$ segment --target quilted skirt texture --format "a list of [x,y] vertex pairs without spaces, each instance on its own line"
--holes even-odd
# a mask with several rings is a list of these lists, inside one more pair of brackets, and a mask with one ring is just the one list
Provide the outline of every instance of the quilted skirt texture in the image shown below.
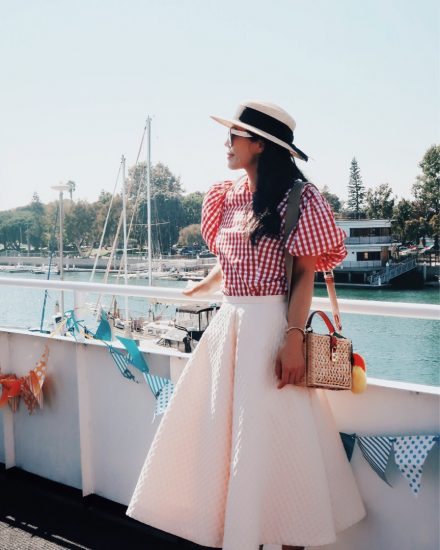
[[324,391],[288,385],[279,390],[274,368],[275,357],[286,328],[285,298],[281,296],[247,297],[225,297],[222,306],[205,333],[178,380],[173,396],[156,432],[127,511],[129,516],[147,524],[205,546],[230,550],[257,550],[260,544],[286,544],[302,546],[319,546],[334,542],[338,532],[357,522],[366,514]]

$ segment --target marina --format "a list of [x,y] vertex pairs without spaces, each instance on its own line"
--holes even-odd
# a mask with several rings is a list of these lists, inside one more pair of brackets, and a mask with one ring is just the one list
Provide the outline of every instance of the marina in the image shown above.
[[[370,373],[377,378],[433,385],[440,385],[440,378],[438,360],[439,351],[438,336],[438,329],[435,324],[423,319],[415,320],[401,319],[390,317],[384,318],[373,314],[358,316],[347,313],[344,317],[344,333],[353,339],[357,348],[367,359]],[[44,290],[25,288],[5,288],[0,288],[2,307],[0,311],[0,326],[18,328],[22,330],[32,327],[39,327],[44,295]],[[440,305],[440,298],[438,288],[434,286],[426,286],[422,289],[410,289],[402,290],[383,287],[375,289],[356,287],[338,287],[338,298],[367,302],[372,301],[387,304],[398,302],[422,303]],[[133,317],[147,319],[151,301],[145,298],[130,296],[128,300],[129,309]],[[156,292],[160,293],[162,289],[182,289],[189,283],[185,281],[154,279]],[[60,299],[59,291],[50,290],[48,294],[46,324],[50,321],[55,311],[56,303]],[[89,273],[65,273],[65,282],[88,282]],[[145,279],[129,279],[129,287],[139,290],[146,285]],[[318,298],[323,298],[327,295],[324,287],[319,285],[315,287],[314,295]],[[93,330],[96,325],[96,321],[90,309],[87,319],[87,325]],[[70,292],[65,294],[66,309],[73,308],[73,298]],[[84,300],[89,303],[94,304],[97,298],[96,293],[90,293]],[[0,273],[0,279],[11,277],[19,279],[24,275]],[[27,275],[38,281],[46,279],[44,275]],[[95,280],[101,282],[104,274],[97,274]],[[375,345],[371,346],[371,334],[375,335]],[[110,306],[110,298],[105,298],[103,303]],[[170,316],[175,310],[170,306]],[[55,282],[59,283],[58,279],[54,278]],[[122,304],[122,298],[117,303]]]

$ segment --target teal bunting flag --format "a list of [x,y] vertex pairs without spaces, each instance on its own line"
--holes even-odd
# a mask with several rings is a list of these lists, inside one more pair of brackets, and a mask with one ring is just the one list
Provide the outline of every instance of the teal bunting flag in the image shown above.
[[66,312],[66,327],[73,335],[76,341],[76,334],[81,334],[81,330],[85,335],[89,335],[95,339],[103,342],[108,348],[112,358],[118,369],[126,379],[138,382],[128,367],[128,365],[132,365],[142,373],[156,400],[156,406],[153,421],[155,416],[162,414],[166,409],[173,394],[174,386],[171,379],[150,374],[148,366],[143,355],[135,341],[132,338],[116,337],[123,345],[126,351],[125,353],[113,347],[111,344],[107,343],[112,341],[112,334],[110,324],[107,316],[105,312],[101,309],[101,319],[95,334],[88,330],[83,323],[83,320],[77,320],[73,309]]
[[107,315],[104,310],[101,310],[100,318],[100,322],[97,329],[95,335],[94,333],[93,338],[98,340],[105,341],[112,341],[112,333],[109,321]]
[[136,343],[133,339],[125,338],[117,336],[117,338],[123,345],[127,351],[129,358],[129,362],[135,367],[143,373],[148,373],[149,369],[143,355],[140,351]]
[[76,341],[77,338],[76,335],[81,333],[81,329],[82,327],[84,331],[84,328],[82,324],[84,320],[77,320],[75,314],[74,310],[69,310],[65,312],[66,322],[66,331],[67,331],[71,332]]
[[165,377],[160,377],[149,373],[149,369],[144,357],[134,340],[121,337],[117,337],[127,350],[129,363],[142,372],[145,379],[156,399],[156,408],[154,416],[162,414],[166,409],[173,393],[174,386],[171,380]]

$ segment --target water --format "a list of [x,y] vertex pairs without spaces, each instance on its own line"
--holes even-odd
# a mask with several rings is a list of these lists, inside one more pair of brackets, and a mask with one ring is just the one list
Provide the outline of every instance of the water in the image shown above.
[[[367,362],[368,373],[371,377],[440,386],[439,365],[439,323],[435,321],[363,315],[344,314],[342,319],[343,325],[343,334],[353,340],[354,350],[362,354]],[[0,326],[39,327],[44,294],[43,290],[7,287],[0,287]],[[434,286],[418,290],[369,289],[367,288],[337,288],[339,298],[385,301],[393,302],[397,301],[419,303],[440,304],[439,290]],[[146,317],[149,305],[148,299],[129,297],[129,308],[132,315]],[[49,295],[46,310],[46,322],[54,312],[56,300],[59,300],[59,292],[51,291]],[[66,273],[65,278],[72,281],[89,281],[89,273]],[[161,286],[184,287],[187,283],[176,281],[157,280],[154,285]],[[0,276],[35,278],[44,279],[46,275],[0,273]],[[65,292],[65,309],[73,308],[72,293]],[[315,296],[327,296],[325,287],[317,287],[314,292]],[[324,332],[324,326],[319,319],[313,327],[319,332]],[[89,303],[96,303],[96,295],[89,294],[85,300]],[[130,279],[130,284],[145,285],[145,280]],[[119,308],[124,308],[124,297],[119,299]],[[94,281],[100,282],[103,276],[98,273]],[[104,303],[108,305],[110,298],[106,297]],[[116,278],[111,278],[109,282],[114,282]]]

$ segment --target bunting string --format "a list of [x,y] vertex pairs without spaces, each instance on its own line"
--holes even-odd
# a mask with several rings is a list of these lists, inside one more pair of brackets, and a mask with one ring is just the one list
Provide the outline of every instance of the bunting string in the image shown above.
[[391,487],[385,473],[390,462],[391,455],[394,455],[394,461],[400,472],[407,481],[414,496],[419,495],[424,463],[435,444],[440,442],[440,434],[420,435],[378,436],[359,436],[355,434],[340,433],[341,439],[349,461],[351,460],[354,447],[357,442],[364,458],[379,477]]
[[153,422],[157,415],[164,413],[173,394],[174,386],[171,379],[151,374],[145,359],[137,344],[133,339],[117,336],[117,338],[125,348],[125,353],[108,343],[113,341],[111,326],[108,320],[107,314],[101,309],[100,322],[95,333],[91,331],[84,325],[84,321],[76,318],[74,310],[69,310],[66,314],[66,329],[70,331],[77,340],[76,334],[80,334],[82,337],[95,339],[104,343],[107,347],[113,360],[121,374],[127,379],[139,383],[128,366],[132,366],[141,372],[156,400],[156,405],[153,417]]

